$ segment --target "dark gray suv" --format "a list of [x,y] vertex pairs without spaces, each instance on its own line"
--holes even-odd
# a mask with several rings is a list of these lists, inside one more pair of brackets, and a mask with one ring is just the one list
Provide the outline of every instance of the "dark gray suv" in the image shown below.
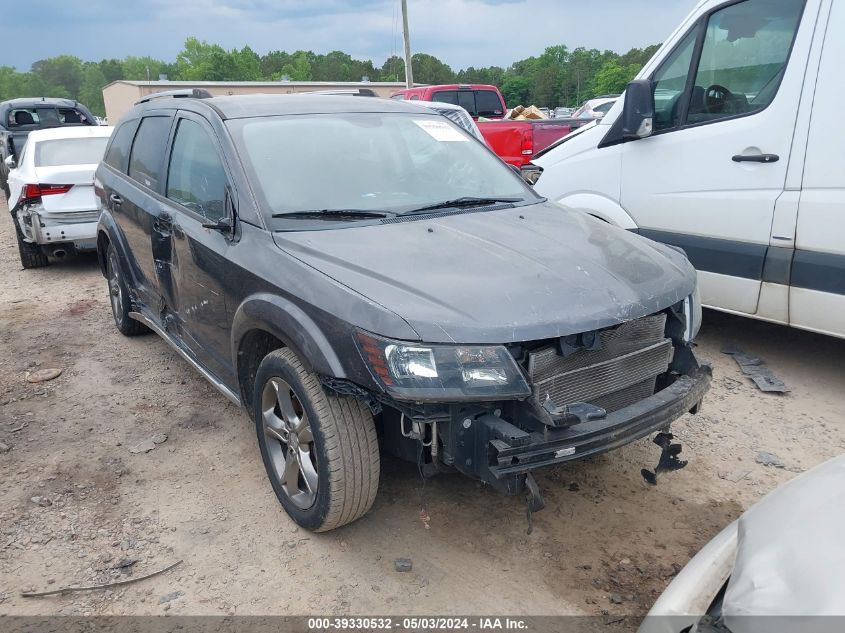
[[94,180],[102,210],[97,248],[118,329],[129,336],[153,329],[231,400],[252,413],[267,474],[282,505],[299,525],[327,531],[361,517],[372,505],[378,485],[380,449],[416,462],[424,475],[459,471],[512,495],[527,490],[531,509],[542,508],[542,497],[531,474],[534,469],[607,451],[668,427],[675,418],[697,408],[710,382],[709,368],[698,364],[690,347],[701,318],[695,273],[682,253],[541,199],[482,143],[440,115],[409,103],[373,98],[320,95],[249,96],[197,98],[168,95],[140,102],[118,125]]

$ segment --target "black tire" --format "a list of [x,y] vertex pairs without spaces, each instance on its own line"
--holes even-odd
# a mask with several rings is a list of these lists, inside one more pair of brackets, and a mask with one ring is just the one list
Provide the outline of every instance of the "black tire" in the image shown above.
[[[380,463],[376,431],[371,410],[355,397],[329,394],[324,391],[316,375],[307,371],[299,359],[290,349],[284,348],[272,352],[263,359],[257,371],[253,396],[254,408],[253,412],[261,455],[272,486],[280,503],[292,519],[303,528],[318,532],[329,531],[358,519],[370,509],[377,493]],[[294,424],[289,427],[287,445],[273,429],[265,433],[265,410],[269,409],[276,422],[284,422],[280,402],[280,384],[289,387],[288,398],[301,424],[295,440]],[[290,459],[307,443],[307,450],[298,453],[300,457],[295,483],[291,486],[283,481]],[[316,493],[307,483],[306,471],[316,474]]]
[[24,236],[18,223],[18,219],[13,216],[12,221],[14,225],[17,239],[19,254],[21,263],[24,269],[31,269],[44,267],[49,265],[48,257],[44,254],[39,245],[25,241]]
[[109,298],[116,327],[123,335],[131,337],[147,333],[151,331],[145,325],[129,316],[130,308],[129,292],[122,272],[117,254],[113,246],[109,245],[107,253],[107,267],[106,274],[108,282]]

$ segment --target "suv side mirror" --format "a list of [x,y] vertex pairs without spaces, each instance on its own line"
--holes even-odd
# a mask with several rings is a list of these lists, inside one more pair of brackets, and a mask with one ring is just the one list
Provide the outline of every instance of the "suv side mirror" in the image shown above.
[[7,168],[11,170],[11,169],[15,169],[17,167],[15,157],[12,155],[8,155],[4,160],[4,162]]
[[203,223],[202,227],[218,231],[223,234],[230,236],[234,234],[235,224],[235,219],[237,211],[234,197],[228,184],[225,189],[224,200],[224,208],[228,214],[212,222]]
[[621,117],[623,121],[623,128],[622,133],[623,141],[634,140],[649,137],[653,131],[654,109],[654,100],[651,80],[634,80],[627,85],[623,112]]

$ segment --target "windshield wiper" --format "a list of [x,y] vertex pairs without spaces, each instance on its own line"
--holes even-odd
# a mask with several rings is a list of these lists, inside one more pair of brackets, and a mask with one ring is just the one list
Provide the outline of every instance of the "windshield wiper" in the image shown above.
[[480,197],[462,197],[455,199],[441,202],[425,206],[401,213],[400,215],[412,215],[440,209],[453,208],[462,208],[480,206],[487,206],[499,203],[513,203],[525,201],[519,197],[492,197],[488,198]]
[[321,210],[306,210],[274,213],[271,218],[300,219],[334,220],[355,219],[372,219],[385,218],[394,215],[390,213],[363,209],[325,209]]

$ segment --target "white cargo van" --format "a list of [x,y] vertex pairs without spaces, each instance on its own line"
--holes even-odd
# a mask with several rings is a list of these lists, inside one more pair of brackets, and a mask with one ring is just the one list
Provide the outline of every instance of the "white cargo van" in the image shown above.
[[698,271],[705,306],[845,338],[845,115],[845,0],[706,0],[700,3],[655,55],[604,119],[565,138],[534,160],[543,170],[535,186],[540,194],[567,206],[580,208],[607,221],[684,249]]

